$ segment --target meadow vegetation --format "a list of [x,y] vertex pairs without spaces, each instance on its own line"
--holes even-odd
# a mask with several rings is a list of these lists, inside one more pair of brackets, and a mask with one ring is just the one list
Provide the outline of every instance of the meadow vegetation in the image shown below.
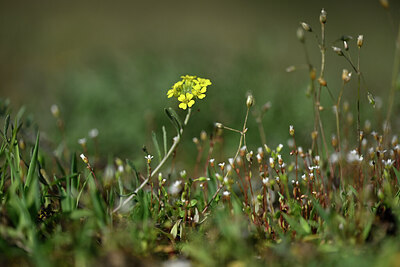
[[[209,99],[215,80],[185,74],[164,93],[171,106],[163,110],[171,125],[155,128],[151,135],[152,144],[142,148],[142,165],[128,158],[108,157],[99,153],[98,130],[92,128],[87,137],[79,140],[80,150],[74,151],[66,143],[67,130],[60,108],[55,105],[50,109],[59,130],[59,141],[50,141],[23,110],[12,112],[11,104],[5,99],[0,102],[0,113],[2,120],[0,155],[0,265],[15,266],[119,266],[172,264],[177,262],[199,266],[330,265],[395,265],[400,259],[399,223],[400,215],[400,146],[395,127],[391,126],[395,113],[400,57],[400,31],[397,37],[391,86],[384,115],[378,102],[370,91],[362,70],[363,46],[369,41],[367,36],[343,36],[332,44],[326,41],[328,14],[323,8],[316,23],[300,22],[297,37],[305,52],[305,66],[290,66],[287,72],[304,71],[309,79],[310,115],[310,128],[284,121],[287,131],[280,133],[283,143],[276,146],[268,143],[266,132],[275,130],[264,128],[263,117],[269,110],[271,103],[260,104],[250,91],[240,102],[230,104],[243,107],[242,125],[238,130],[223,122],[212,121],[212,131],[201,131],[195,138],[187,132],[199,116],[195,109]],[[325,75],[327,53],[337,54],[347,65],[337,76],[342,86],[335,89]],[[373,110],[381,127],[373,128],[370,120],[361,117],[362,108]],[[321,62],[311,62],[307,44],[317,42]],[[191,140],[195,149],[188,153],[183,150],[182,140]],[[350,103],[343,96],[345,90],[352,90],[357,100]],[[227,149],[226,137],[236,138],[237,142]],[[257,138],[249,138],[249,132],[257,132]],[[389,8],[387,1],[380,1],[385,10]],[[321,114],[333,110],[331,118]],[[308,143],[310,147],[301,147],[299,143]]]

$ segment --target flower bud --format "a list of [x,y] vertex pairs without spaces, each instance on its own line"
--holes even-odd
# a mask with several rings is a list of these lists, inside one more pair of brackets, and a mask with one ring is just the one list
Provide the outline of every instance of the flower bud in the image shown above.
[[343,56],[343,54],[342,49],[338,47],[332,46],[333,51],[337,53],[339,56]]
[[312,30],[309,24],[305,23],[306,22],[302,22],[300,23],[303,29],[308,32],[312,32]]
[[200,134],[200,138],[202,142],[203,141],[207,140],[207,134],[203,129]]
[[362,47],[363,43],[363,35],[359,35],[357,38],[357,45],[360,49]]
[[319,84],[324,87],[328,86],[327,85],[327,84],[326,80],[321,77],[318,79]]
[[293,125],[290,125],[289,128],[289,132],[291,136],[294,136],[295,132]]
[[215,127],[219,129],[223,129],[224,127],[222,123],[216,122],[215,125]]
[[348,83],[350,80],[352,74],[350,73],[349,72],[347,69],[343,69],[342,74],[342,79],[344,83]]
[[250,93],[247,97],[246,104],[249,109],[251,106],[253,106],[254,102],[254,98]]
[[325,24],[327,19],[327,12],[323,9],[322,8],[320,15],[320,22],[323,24]]
[[88,164],[89,162],[88,158],[83,154],[80,154],[80,156],[82,160],[85,164]]

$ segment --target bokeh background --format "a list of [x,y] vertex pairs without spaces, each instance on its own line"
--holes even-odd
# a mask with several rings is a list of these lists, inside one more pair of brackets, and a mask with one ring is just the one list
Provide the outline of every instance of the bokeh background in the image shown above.
[[[196,147],[190,142],[193,136],[198,136],[201,130],[212,131],[213,123],[218,121],[235,128],[241,128],[245,112],[245,95],[249,90],[253,93],[258,107],[270,100],[272,106],[263,119],[267,140],[271,146],[286,142],[289,124],[294,124],[300,144],[307,145],[310,141],[313,120],[311,99],[307,98],[308,75],[304,67],[305,59],[303,49],[295,36],[300,21],[307,21],[315,31],[319,32],[319,14],[322,7],[328,12],[327,39],[329,46],[344,34],[354,36],[363,33],[365,41],[361,54],[361,67],[366,80],[362,96],[362,119],[369,118],[376,129],[381,130],[378,112],[367,104],[366,88],[386,103],[389,90],[393,61],[395,36],[393,24],[398,25],[399,1],[391,1],[390,16],[380,5],[378,0],[358,1],[175,1],[1,1],[0,6],[0,97],[10,99],[15,110],[24,105],[43,131],[52,138],[59,138],[55,121],[50,112],[50,106],[57,103],[65,120],[68,142],[79,150],[77,140],[86,136],[90,128],[98,128],[100,147],[102,154],[133,158],[142,157],[141,146],[150,143],[150,131],[155,130],[160,136],[162,124],[169,125],[163,110],[167,106],[177,107],[177,102],[166,98],[166,92],[181,75],[191,74],[212,79],[207,98],[195,105],[195,111],[186,135],[188,141],[182,150],[192,154]],[[351,67],[328,48],[327,55],[327,82],[336,97],[340,89],[342,69]],[[314,65],[319,68],[320,54],[313,35],[307,35],[307,45]],[[249,145],[255,148],[261,144],[254,118],[249,118]],[[349,101],[355,115],[356,82],[354,78],[346,89],[344,99]],[[327,107],[323,114],[326,125],[335,122],[328,94],[324,91],[323,105]],[[239,136],[226,132],[226,154],[233,153]],[[298,66],[298,71],[286,74],[285,69],[292,64]],[[356,59],[355,41],[350,43],[352,55]],[[393,116],[398,125],[398,104]]]

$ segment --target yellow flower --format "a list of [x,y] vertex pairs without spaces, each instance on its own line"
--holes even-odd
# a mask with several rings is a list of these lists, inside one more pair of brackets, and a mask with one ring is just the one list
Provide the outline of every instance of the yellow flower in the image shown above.
[[194,96],[200,99],[202,99],[207,95],[203,94],[205,93],[207,88],[205,87],[200,87],[202,86],[198,83],[194,86],[193,87],[192,92]]
[[186,93],[186,96],[185,94],[181,94],[178,98],[179,102],[180,100],[181,102],[179,105],[179,107],[185,110],[189,107],[193,106],[195,102],[192,98],[193,98],[193,94],[189,93]]
[[186,75],[185,76],[181,76],[181,78],[184,80],[182,81],[189,82],[195,79],[196,77],[197,76]]
[[179,107],[185,110],[189,107],[193,106],[195,102],[195,99],[201,99],[205,98],[205,94],[208,86],[212,84],[210,80],[190,75],[181,76],[182,80],[175,83],[172,88],[167,91],[167,97],[169,98],[176,97],[180,102]]
[[197,78],[197,80],[201,87],[206,87],[212,84],[210,80],[208,79],[201,78]]

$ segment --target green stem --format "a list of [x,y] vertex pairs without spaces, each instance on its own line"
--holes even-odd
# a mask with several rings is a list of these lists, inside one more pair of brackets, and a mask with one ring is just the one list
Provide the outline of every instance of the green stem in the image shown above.
[[129,196],[122,204],[113,210],[113,213],[117,211],[129,202],[150,180],[160,169],[168,159],[171,156],[178,145],[181,139],[181,137],[183,133],[184,127],[187,125],[190,118],[191,112],[191,108],[189,108],[184,123],[183,127],[180,130],[180,135],[176,136],[172,145],[168,152],[157,166],[151,173],[142,183],[140,186],[135,189],[134,193]]

